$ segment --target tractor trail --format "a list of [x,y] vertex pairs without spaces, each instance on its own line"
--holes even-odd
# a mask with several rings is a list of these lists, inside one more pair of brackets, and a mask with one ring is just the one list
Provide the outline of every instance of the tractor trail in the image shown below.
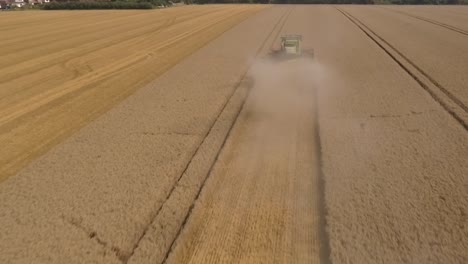
[[320,263],[320,239],[318,226],[321,222],[319,205],[319,155],[316,134],[316,122],[314,96],[314,87],[311,80],[300,76],[306,69],[310,70],[314,65],[302,60],[279,62],[258,62],[251,71],[255,84],[223,150],[215,165],[186,225],[166,263],[229,263],[236,261],[251,263]]
[[[247,74],[253,81],[253,86],[241,112],[213,168],[207,181],[196,200],[192,211],[165,262],[170,263],[231,263],[235,261],[250,263],[328,263],[329,250],[327,244],[323,218],[324,206],[321,202],[320,151],[318,136],[314,79],[310,76],[320,67],[307,58],[281,61],[271,60],[266,56],[255,63]],[[288,31],[287,20],[294,11],[292,8],[281,23],[281,28],[274,39]]]

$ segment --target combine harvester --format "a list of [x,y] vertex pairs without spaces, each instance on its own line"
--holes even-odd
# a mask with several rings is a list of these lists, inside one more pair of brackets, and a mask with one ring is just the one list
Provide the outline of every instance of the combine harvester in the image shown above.
[[313,50],[307,51],[303,51],[302,42],[302,36],[300,35],[285,35],[281,37],[281,47],[279,51],[277,50],[273,52],[273,56],[274,54],[276,58],[284,59],[288,59],[286,60],[305,57],[313,58],[314,56]]
[[299,55],[299,57],[302,53],[302,36],[300,35],[286,35],[281,37],[281,50],[284,54],[291,55]]

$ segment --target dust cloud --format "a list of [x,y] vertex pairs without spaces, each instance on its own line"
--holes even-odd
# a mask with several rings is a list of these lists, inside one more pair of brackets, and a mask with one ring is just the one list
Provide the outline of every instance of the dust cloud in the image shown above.
[[315,104],[316,89],[324,84],[327,74],[324,66],[310,58],[281,59],[273,58],[267,58],[255,61],[249,73],[249,76],[253,82],[248,101],[248,110],[257,115],[261,115],[276,119],[292,118],[306,111],[310,111],[311,106]]
[[[301,144],[308,144],[315,145],[316,126],[317,120],[317,89],[323,85],[328,74],[326,68],[321,64],[309,57],[305,57],[289,59],[285,58],[269,57],[257,60],[253,63],[248,76],[252,83],[249,95],[237,126],[241,126],[245,134],[243,146],[247,147],[253,151],[261,149],[266,163],[272,156],[286,158]],[[305,139],[303,134],[311,135],[312,138]]]
[[[304,58],[291,60],[276,60],[266,59],[257,61],[249,71],[252,84],[249,96],[244,107],[231,132],[200,198],[185,233],[181,235],[186,242],[175,256],[188,256],[192,262],[204,262],[208,254],[219,262],[230,263],[246,259],[253,263],[273,263],[279,259],[288,260],[293,263],[319,263],[321,246],[320,211],[319,159],[316,132],[315,92],[317,76],[322,71],[320,65]],[[190,261],[180,258],[170,263],[181,263]],[[219,248],[218,252],[213,252],[213,247]]]

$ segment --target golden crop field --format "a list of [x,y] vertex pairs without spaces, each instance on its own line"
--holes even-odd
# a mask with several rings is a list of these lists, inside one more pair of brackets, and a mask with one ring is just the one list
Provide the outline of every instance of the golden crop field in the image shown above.
[[244,19],[264,8],[259,6],[190,6],[172,9],[148,11],[91,11],[13,12],[0,16],[0,24],[5,25],[0,28],[0,88],[0,181],[13,174],[35,157],[42,153],[74,131],[98,116],[142,86],[153,80],[181,60]]
[[191,263],[468,263],[468,88],[468,7],[454,6],[331,5],[205,5],[146,11],[1,12],[0,19],[0,182],[0,263],[111,263],[116,264]]

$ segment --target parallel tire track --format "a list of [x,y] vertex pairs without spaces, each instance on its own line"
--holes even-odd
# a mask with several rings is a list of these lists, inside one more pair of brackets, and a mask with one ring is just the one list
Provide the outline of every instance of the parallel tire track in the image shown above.
[[[325,201],[325,180],[322,171],[322,163],[319,126],[318,117],[318,98],[317,89],[315,89],[314,96],[314,101],[315,128],[313,132],[314,140],[317,144],[315,150],[315,154],[318,159],[318,165],[315,169],[318,176],[318,191],[315,195],[317,200],[318,208],[317,212],[319,220],[317,227],[314,227],[318,235],[319,249],[318,255],[320,263],[327,264],[331,263],[330,254],[330,247],[328,234],[326,228],[327,225],[326,220],[327,211]],[[167,253],[163,263],[174,261],[173,257],[173,254],[177,255],[177,249],[181,243],[176,241],[181,240],[187,243],[186,239],[192,235],[184,236],[182,233],[185,228],[192,229],[195,222],[189,223],[192,216],[192,211],[195,210],[196,204],[205,188],[211,188],[209,187],[205,187],[205,183],[210,179],[213,169],[217,162],[225,162],[219,161],[219,157],[234,127],[239,122],[238,117],[244,109],[244,104],[246,101],[245,99],[242,106],[237,113],[235,120],[230,127],[229,132],[225,138],[221,148],[217,154],[215,162],[213,162],[207,175],[203,182],[202,186],[198,191],[197,195],[193,202],[185,219],[175,239],[172,243],[170,249]],[[283,18],[279,20],[280,25],[280,31],[279,29],[272,40],[277,40],[290,16],[294,9],[291,9]],[[244,208],[245,211],[240,212],[248,214],[246,208]],[[246,219],[250,217],[240,217],[240,219]],[[234,198],[232,196],[231,199],[237,200],[238,196]],[[273,42],[269,49],[273,48],[274,43]],[[184,262],[179,259],[174,262]],[[308,202],[315,202],[315,198]],[[242,240],[238,238],[237,241]],[[185,227],[191,225],[191,227]]]
[[[461,125],[468,131],[468,120],[462,116],[468,114],[468,108],[465,104],[418,66],[400,51],[358,19],[342,9],[337,7],[334,7],[343,15],[354,24],[375,43],[388,55],[406,72],[425,90],[429,93],[432,98],[436,101]],[[427,79],[430,83],[427,83],[422,80],[408,67],[403,64],[407,63],[411,66],[421,75]],[[437,91],[430,87],[430,85],[435,87],[448,98],[444,99],[441,96],[437,95]],[[450,105],[451,103],[455,104],[460,109],[454,109]],[[401,59],[397,58],[392,52],[396,53]],[[386,48],[381,42],[382,42],[390,48]]]
[[[193,202],[190,207],[176,236],[172,242],[170,248],[165,257],[162,263],[166,263],[171,253],[174,249],[175,242],[177,241],[185,227],[192,213],[196,203],[199,199],[201,193],[204,188],[207,181],[212,172],[215,165],[218,160],[221,153],[226,144],[227,140],[231,134],[233,128],[237,122],[240,114],[244,108],[246,102],[248,97],[248,93],[245,99],[244,97],[242,104],[235,115],[234,120],[230,126],[228,132],[224,138],[220,148],[217,152],[213,163],[211,164],[207,174],[202,183]],[[274,32],[276,31],[276,33],[272,39],[269,49],[272,50],[274,46],[275,42],[278,38],[282,31],[287,21],[294,9],[294,7],[290,7],[282,16],[275,25],[272,30],[269,34],[265,39],[261,46],[256,53],[257,58],[262,52],[265,49],[266,45],[271,38]],[[243,80],[247,78],[247,75],[250,69],[250,67],[244,74],[241,78],[239,83],[236,88],[234,94],[242,84]],[[278,29],[277,31],[274,29]]]
[[[175,243],[184,229],[190,216],[201,193],[215,165],[218,160],[221,153],[228,139],[231,134],[233,128],[237,121],[240,114],[244,108],[247,97],[243,101],[235,115],[234,120],[230,126],[228,132],[225,137],[217,153],[213,163],[211,164],[207,174],[200,187],[193,202],[190,207],[188,212],[185,217],[182,224],[179,229],[176,236],[172,242],[170,248],[165,257],[162,263],[166,263],[169,256],[173,250]],[[274,44],[274,42],[277,38],[283,29],[287,21],[293,10],[292,7],[285,12],[269,34],[265,39],[261,46],[256,53],[257,58],[265,48],[267,43],[271,38],[276,29],[278,29],[276,34],[272,41],[270,47],[270,51]],[[244,79],[246,79],[250,68],[249,68],[240,79],[239,83],[229,99],[224,106],[223,110],[234,94],[239,88],[242,84]],[[218,117],[220,116],[223,111],[221,111]]]
[[415,15],[399,10],[397,10],[385,7],[379,7],[386,10],[387,10],[404,15],[433,24],[450,30],[464,35],[468,36],[468,31],[461,29],[451,25],[440,22],[435,20],[420,16]]
[[[148,231],[151,225],[160,214],[165,205],[171,198],[186,172],[192,164],[195,158],[199,152],[202,146],[207,140],[221,116],[226,109],[229,103],[239,89],[244,83],[250,68],[249,67],[240,78],[238,82],[235,86],[236,88],[231,92],[211,126],[201,142],[197,147],[186,166],[169,192],[165,200],[158,209],[150,224],[147,227],[142,234],[140,238],[129,255],[121,257],[121,259],[125,264],[132,258],[140,243]],[[246,98],[244,98],[240,106],[236,112],[233,119],[234,120],[230,125],[227,134],[225,135],[220,147],[216,152],[214,160],[211,164],[207,173],[202,181],[200,187],[197,191],[195,198],[192,202],[180,226],[177,231],[177,233],[170,244],[169,249],[161,263],[166,262],[178,238],[185,226],[204,186],[228,138],[235,123],[245,104]],[[265,48],[268,42],[276,30],[281,31],[287,19],[292,11],[292,7],[284,13],[260,46],[256,53],[257,58]]]

